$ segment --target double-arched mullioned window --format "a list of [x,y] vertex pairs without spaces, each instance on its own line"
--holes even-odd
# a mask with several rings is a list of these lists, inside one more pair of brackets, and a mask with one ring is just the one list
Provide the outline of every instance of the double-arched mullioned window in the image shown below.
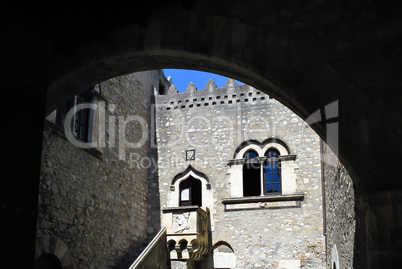
[[279,157],[280,154],[279,151],[274,148],[269,148],[263,157],[260,157],[255,150],[250,150],[245,153],[243,157],[244,161],[243,168],[243,196],[252,196],[276,194],[281,194],[281,169]]
[[291,194],[296,192],[296,176],[294,170],[297,168],[295,162],[296,155],[291,155],[288,148],[285,143],[276,139],[272,139],[262,143],[253,141],[243,144],[236,150],[234,159],[229,161],[230,168],[229,170],[231,181],[231,196],[236,197],[259,196],[285,194]]

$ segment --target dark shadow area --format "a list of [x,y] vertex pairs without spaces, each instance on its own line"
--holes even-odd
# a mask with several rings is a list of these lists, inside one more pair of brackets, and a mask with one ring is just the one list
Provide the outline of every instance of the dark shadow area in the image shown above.
[[56,255],[47,253],[43,253],[41,256],[36,259],[35,264],[35,269],[62,269],[62,265],[60,260]]

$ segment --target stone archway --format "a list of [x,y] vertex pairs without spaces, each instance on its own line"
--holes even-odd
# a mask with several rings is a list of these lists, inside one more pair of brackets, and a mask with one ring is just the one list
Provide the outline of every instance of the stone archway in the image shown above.
[[[378,167],[383,167],[382,171],[391,174],[398,170],[392,163],[385,160],[380,164],[371,159],[373,152],[360,137],[366,137],[369,130],[367,125],[361,126],[359,122],[366,122],[367,116],[373,121],[381,121],[375,117],[383,113],[376,109],[369,113],[362,114],[362,118],[350,119],[349,115],[360,115],[359,111],[368,111],[366,107],[373,107],[374,103],[364,95],[364,90],[357,87],[315,52],[293,37],[277,31],[264,30],[246,22],[237,20],[230,13],[225,16],[192,13],[179,8],[160,13],[156,8],[156,16],[152,17],[149,23],[141,26],[129,24],[103,36],[101,40],[107,40],[106,44],[97,40],[85,44],[66,61],[62,58],[55,60],[50,79],[47,100],[47,113],[72,96],[94,84],[116,76],[138,71],[160,68],[184,68],[211,72],[234,78],[267,93],[284,104],[305,120],[317,112],[328,115],[319,120],[309,121],[316,132],[327,141],[328,120],[335,121],[340,118],[342,123],[339,127],[339,141],[328,139],[329,146],[338,151],[341,160],[351,174],[358,188],[371,190],[371,185],[379,175]],[[330,115],[327,106],[338,100],[337,114]],[[369,140],[376,143],[377,138],[374,134]],[[366,156],[365,161],[355,155]],[[383,188],[387,188],[388,183],[384,182]]]
[[[70,70],[64,66],[63,70],[54,69],[56,79],[51,82],[48,92],[47,107],[48,112],[64,99],[94,84],[114,76],[137,71],[159,68],[185,68],[211,72],[227,76],[242,81],[270,95],[284,104],[308,122],[338,155],[341,161],[352,177],[357,191],[363,193],[377,190],[375,182],[378,177],[389,178],[399,170],[393,161],[386,161],[392,154],[377,162],[373,158],[376,147],[367,147],[367,143],[378,143],[379,136],[370,131],[370,125],[361,126],[360,122],[370,121],[388,123],[375,110],[362,114],[358,111],[367,111],[367,107],[373,107],[374,103],[363,94],[364,90],[351,83],[344,75],[334,68],[314,51],[292,37],[282,33],[273,31],[263,31],[259,28],[231,17],[193,14],[177,11],[177,21],[173,20],[172,14],[160,14],[152,19],[150,23],[142,27],[130,25],[117,31],[106,37],[111,45],[106,52],[103,44],[95,42],[84,46],[79,55],[86,55],[73,59],[80,64]],[[388,189],[395,186],[396,182],[384,181],[381,188]],[[258,42],[248,42],[258,35]],[[369,131],[371,135],[366,141],[358,137],[367,137]],[[169,35],[172,28],[176,29],[174,35]],[[388,145],[385,150],[389,152],[392,146]],[[332,134],[331,127],[337,128]],[[224,28],[216,27],[225,24]],[[356,244],[360,244],[360,240],[356,240]],[[230,35],[226,34],[229,28]],[[351,113],[355,118],[351,119]]]
[[[25,212],[26,220],[19,225],[34,224],[31,205],[35,206],[36,192],[28,193],[19,190],[21,177],[26,189],[35,189],[37,181],[30,178],[38,174],[37,163],[31,160],[40,158],[41,124],[43,120],[44,88],[49,87],[47,113],[68,98],[96,83],[115,76],[135,71],[170,67],[187,68],[213,72],[235,78],[266,92],[282,102],[304,119],[316,112],[324,118],[327,104],[339,100],[339,152],[341,160],[351,174],[358,191],[359,211],[363,216],[367,203],[398,199],[398,191],[389,193],[402,187],[400,181],[394,180],[399,171],[401,146],[400,107],[400,89],[402,82],[399,72],[399,64],[402,57],[399,47],[402,32],[397,25],[402,8],[398,2],[381,4],[350,1],[346,5],[339,3],[301,1],[296,5],[291,1],[283,1],[277,5],[270,1],[239,1],[234,4],[230,1],[215,3],[211,1],[170,1],[159,5],[154,2],[144,10],[139,8],[134,15],[120,6],[105,9],[93,6],[88,14],[75,7],[52,11],[39,5],[18,7],[12,6],[3,9],[5,48],[2,52],[6,59],[3,63],[8,69],[4,76],[9,84],[4,86],[10,95],[7,99],[18,108],[4,127],[11,133],[5,141],[13,141],[12,149],[5,154],[13,157],[5,165],[14,171],[15,182],[9,190],[14,190],[3,206],[15,212]],[[321,137],[326,137],[326,121],[312,124]],[[27,125],[20,127],[20,121],[27,115],[31,116]],[[12,200],[24,196],[26,203],[14,204]],[[362,194],[370,192],[377,193],[371,201]],[[379,150],[385,154],[379,159],[374,157]],[[27,129],[31,140],[24,143]],[[27,148],[34,148],[31,155],[26,152]],[[363,241],[358,247],[365,253]],[[382,179],[381,185],[376,184],[378,177]]]

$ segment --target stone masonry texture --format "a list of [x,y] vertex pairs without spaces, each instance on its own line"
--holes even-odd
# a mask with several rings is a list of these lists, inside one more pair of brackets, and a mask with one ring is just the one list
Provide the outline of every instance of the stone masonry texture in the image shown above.
[[[235,85],[229,79],[227,87],[218,88],[212,83],[208,83],[205,90],[195,90],[191,84],[186,93],[177,93],[173,87],[167,95],[156,96],[156,123],[158,150],[158,165],[161,208],[166,207],[172,179],[178,174],[184,171],[189,165],[208,176],[211,184],[211,190],[205,190],[213,193],[213,205],[211,209],[211,222],[212,244],[223,241],[229,244],[233,249],[237,259],[236,268],[278,268],[281,261],[298,260],[301,268],[325,268],[326,259],[325,240],[323,233],[323,216],[321,179],[320,140],[317,134],[300,118],[276,100],[261,92],[247,85]],[[222,199],[231,197],[230,179],[228,161],[234,158],[234,152],[241,143],[250,139],[262,142],[270,137],[282,140],[289,147],[290,153],[296,155],[297,194],[304,194],[304,200],[296,208],[264,208],[253,210],[225,211]],[[186,161],[185,154],[188,149],[195,149],[195,161]]]
[[353,182],[349,174],[331,149],[323,142],[322,153],[323,151],[323,173],[325,185],[326,228],[327,240],[327,264],[328,268],[332,268],[335,259],[334,254],[335,248],[338,255],[339,263],[336,268],[353,268],[354,239],[355,231],[355,202]]
[[[161,227],[161,210],[167,206],[173,178],[191,166],[208,177],[211,187],[212,201],[210,208],[212,245],[223,243],[230,245],[236,257],[236,268],[279,268],[288,262],[297,262],[301,268],[331,268],[334,258],[333,249],[337,248],[339,264],[344,268],[353,268],[353,238],[355,230],[353,185],[350,176],[331,150],[324,144],[320,155],[320,140],[317,134],[299,117],[275,99],[247,85],[235,85],[234,80],[229,80],[225,88],[217,88],[211,80],[204,90],[199,90],[191,83],[186,93],[178,93],[171,85],[160,71],[147,71],[114,78],[99,84],[103,98],[97,101],[105,103],[105,113],[102,119],[98,117],[94,125],[93,140],[99,142],[99,120],[105,120],[105,146],[89,149],[79,148],[68,141],[62,130],[53,124],[50,116],[46,122],[44,131],[37,231],[36,257],[44,253],[52,253],[59,257],[64,268],[127,268],[141,252]],[[234,159],[235,152],[242,142],[250,140],[261,142],[273,137],[284,142],[289,149],[289,154],[295,155],[296,193],[305,197],[297,206],[249,209],[234,211],[226,210],[222,200],[232,197],[229,160]],[[172,268],[212,268],[212,254],[199,264],[176,261],[171,263]],[[121,123],[128,120],[132,115],[145,120],[147,129],[135,120],[127,121],[122,130]],[[139,142],[146,132],[147,139],[141,147],[133,148],[128,144]],[[195,160],[186,160],[186,153],[188,149],[195,150]],[[127,142],[124,146],[121,140],[122,131]],[[323,202],[323,190],[326,198]]]
[[[130,165],[129,154],[135,154],[141,158],[149,157],[149,138],[138,148],[123,148],[126,154],[124,159],[118,156],[123,152],[119,132],[125,131],[125,140],[136,143],[144,134],[149,132],[151,99],[154,88],[158,89],[160,78],[167,82],[161,71],[147,71],[114,78],[99,84],[105,102],[105,147],[88,150],[76,146],[69,142],[64,135],[63,131],[48,121],[43,136],[43,146],[37,231],[37,256],[49,252],[58,256],[62,263],[63,268],[128,268],[148,242],[147,233],[148,212],[147,207],[148,185],[148,168]],[[119,124],[131,116],[142,117],[148,126],[145,131],[137,121],[128,122],[124,129],[119,130]],[[114,128],[110,121],[115,121]]]

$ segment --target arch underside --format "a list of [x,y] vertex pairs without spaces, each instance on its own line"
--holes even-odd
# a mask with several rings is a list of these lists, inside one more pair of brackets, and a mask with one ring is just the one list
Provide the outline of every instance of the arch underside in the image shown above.
[[[311,126],[329,145],[332,149],[339,150],[340,158],[351,174],[359,188],[371,190],[371,182],[376,180],[380,174],[384,178],[384,172],[390,175],[397,170],[397,166],[386,157],[379,162],[372,157],[376,147],[367,147],[367,143],[378,144],[379,136],[372,131],[370,126],[361,124],[368,121],[381,122],[385,127],[383,140],[393,140],[394,132],[385,132],[390,126],[390,119],[380,119],[382,107],[375,108],[366,91],[350,81],[340,69],[336,69],[320,55],[321,50],[314,48],[313,44],[306,45],[306,40],[284,31],[274,31],[268,27],[262,28],[232,15],[197,14],[173,5],[172,10],[168,8],[162,12],[155,7],[155,13],[145,25],[131,24],[118,28],[103,36],[101,40],[93,40],[84,45],[72,56],[67,57],[61,54],[54,58],[48,93],[47,114],[69,98],[95,84],[113,77],[137,71],[164,68],[176,68],[191,69],[211,72],[230,77],[250,85],[270,95],[288,107],[304,119],[333,102],[339,101],[339,141],[327,139],[326,123],[321,121],[314,122]],[[386,189],[401,183],[386,181],[380,187]],[[385,152],[391,153],[392,145],[384,144]],[[395,153],[388,155],[391,159]]]
[[[153,1],[132,9],[124,8],[120,5],[91,5],[90,11],[68,4],[59,9],[35,2],[20,5],[4,3],[2,28],[5,39],[3,51],[6,81],[11,87],[5,86],[5,93],[14,91],[12,98],[5,97],[19,108],[5,116],[15,123],[5,125],[7,129],[21,128],[21,132],[6,132],[21,140],[4,140],[19,146],[20,154],[10,151],[5,155],[18,156],[18,160],[11,158],[9,164],[23,164],[15,169],[15,189],[20,189],[18,180],[35,174],[33,155],[25,154],[26,149],[36,145],[34,132],[25,134],[38,124],[34,119],[43,113],[33,113],[28,125],[19,123],[31,110],[42,110],[42,92],[47,83],[48,89],[46,115],[66,100],[96,84],[113,77],[133,72],[161,68],[183,68],[212,72],[234,78],[265,92],[287,106],[304,120],[316,112],[323,118],[327,119],[326,105],[338,101],[339,114],[331,120],[339,124],[339,157],[353,178],[356,192],[357,224],[365,222],[364,193],[386,201],[388,193],[373,195],[376,191],[402,189],[402,181],[398,180],[400,162],[402,158],[401,96],[402,78],[400,74],[402,29],[400,21],[402,6],[399,1],[279,1],[177,1]],[[374,240],[374,247],[368,244],[364,234],[366,230],[364,225],[357,229],[356,247],[362,258],[384,248]],[[327,140],[326,122],[317,122],[310,125],[335,150],[337,145]],[[34,191],[31,197],[24,192],[11,192],[13,197],[24,197],[31,205],[38,201]],[[22,240],[11,241],[23,249]],[[34,183],[23,190],[33,190],[38,183]],[[10,227],[18,224],[11,218]],[[355,259],[358,263],[363,264],[365,259]],[[391,238],[391,233],[386,230],[387,237]],[[22,221],[31,221],[29,216]],[[378,218],[385,223],[387,218]]]

